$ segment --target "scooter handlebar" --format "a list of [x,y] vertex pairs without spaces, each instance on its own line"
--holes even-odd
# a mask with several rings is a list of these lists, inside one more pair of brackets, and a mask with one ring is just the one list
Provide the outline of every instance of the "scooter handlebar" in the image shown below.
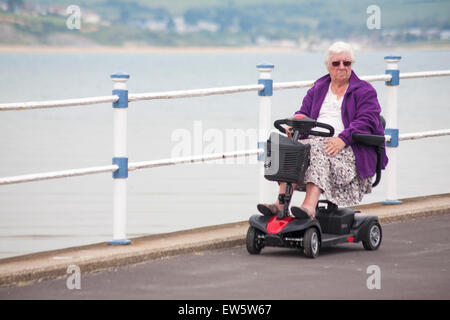
[[334,134],[334,128],[330,125],[324,123],[316,122],[316,127],[320,127],[329,130],[329,132],[324,132],[311,130],[309,133],[311,135],[326,137],[332,137]]
[[[307,117],[305,117],[300,119],[290,118],[276,120],[274,123],[275,128],[276,128],[282,133],[287,134],[286,129],[282,126],[283,124],[291,126],[295,130],[293,132],[298,131],[300,135],[307,133],[311,135],[326,137],[332,137],[334,134],[334,128],[330,125],[323,123],[317,121]],[[315,127],[319,127],[324,128],[328,130],[328,132],[325,132],[310,130]]]

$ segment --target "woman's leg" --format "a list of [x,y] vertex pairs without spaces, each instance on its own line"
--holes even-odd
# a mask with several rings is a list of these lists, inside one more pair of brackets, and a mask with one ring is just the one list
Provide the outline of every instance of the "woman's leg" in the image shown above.
[[[284,204],[280,204],[279,195],[281,194],[285,194],[287,185],[288,184],[284,182],[280,182],[279,185],[279,191],[277,195],[276,200],[273,204],[264,203],[263,206],[267,208],[259,208],[259,206],[262,204],[258,204],[258,206],[258,210],[262,213],[266,215],[267,214],[267,209],[273,214],[277,214],[279,212],[284,210]],[[292,185],[290,195],[292,196],[293,192],[295,189],[297,185],[295,184],[290,184]]]
[[[279,185],[279,192],[278,194],[285,194],[286,190],[287,183],[283,182],[280,182]],[[278,195],[277,195],[276,202],[274,203],[277,207],[279,211],[283,211],[284,207],[284,205],[280,204],[278,197]],[[297,185],[292,183],[291,192],[291,196]]]
[[305,198],[301,207],[302,208],[306,209],[307,212],[310,217],[313,218],[315,214],[316,207],[318,203],[320,196],[323,191],[319,187],[312,183],[307,183],[306,186],[306,193]]
[[[315,214],[315,210],[320,196],[323,191],[318,187],[312,183],[306,183],[306,193],[305,198],[301,207],[302,208],[306,209],[307,213],[313,218]],[[279,194],[285,194],[286,188],[287,183],[281,182],[279,185]],[[284,205],[280,204],[279,200],[277,195],[276,203],[275,201],[274,205],[278,208],[279,211],[283,211]],[[297,185],[292,183],[291,196]]]

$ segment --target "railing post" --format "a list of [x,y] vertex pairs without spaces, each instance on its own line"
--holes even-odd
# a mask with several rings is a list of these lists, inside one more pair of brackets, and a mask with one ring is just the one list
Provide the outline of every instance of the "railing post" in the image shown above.
[[111,75],[111,78],[114,84],[112,94],[119,96],[119,100],[113,103],[113,156],[112,163],[118,165],[119,169],[113,173],[114,192],[113,209],[113,239],[107,243],[113,245],[122,245],[132,243],[126,237],[127,209],[127,189],[128,167],[127,144],[127,121],[128,99],[128,92],[126,83],[130,77],[128,74],[119,72]]
[[398,107],[399,66],[398,65],[402,56],[390,55],[384,58],[387,64],[386,71],[385,73],[392,75],[391,81],[386,81],[386,87],[387,99],[385,111],[386,121],[385,135],[386,134],[391,136],[391,141],[386,143],[387,149],[387,155],[389,159],[389,163],[386,169],[385,176],[385,181],[387,182],[386,197],[386,201],[382,202],[385,204],[401,204],[402,202],[397,199],[397,148],[399,144],[399,140],[398,139],[399,133],[397,121]]
[[[259,74],[258,84],[264,84],[264,89],[258,92],[259,98],[259,117],[258,140],[258,148],[264,148],[272,127],[271,109],[273,90],[273,85],[272,74],[274,67],[274,65],[270,63],[261,63],[256,66]],[[258,154],[259,170],[260,171],[259,178],[259,203],[272,203],[276,195],[273,189],[273,183],[271,183],[264,178],[264,164],[265,154],[259,155]]]

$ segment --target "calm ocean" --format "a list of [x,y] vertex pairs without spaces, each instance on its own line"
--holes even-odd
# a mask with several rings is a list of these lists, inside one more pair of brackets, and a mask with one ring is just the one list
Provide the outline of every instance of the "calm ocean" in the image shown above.
[[[274,82],[313,80],[325,74],[322,54],[315,53],[281,54],[228,53],[170,54],[48,54],[0,53],[0,103],[111,95],[112,85],[109,75],[117,71],[127,71],[131,76],[128,85],[130,93],[137,93],[253,84],[257,82],[256,64],[265,61],[275,64]],[[133,237],[245,220],[254,213],[258,197],[258,167],[247,162],[243,164],[207,164],[174,166],[130,172],[128,192],[128,237]],[[111,240],[112,234],[112,174],[88,176],[0,186],[0,258],[34,252]],[[0,177],[112,164],[112,112],[111,103],[88,106],[40,110],[0,112]],[[197,98],[136,102],[130,104],[128,124],[128,151],[130,162],[169,158],[176,143],[170,139],[174,130],[183,129],[192,132],[200,120],[203,132],[213,128],[225,133],[227,129],[256,129],[258,118],[258,98],[256,92],[231,95]],[[401,142],[399,149],[398,190],[399,198],[450,192],[450,137]],[[402,80],[399,90],[399,129],[404,133],[450,128],[450,77]],[[400,71],[405,72],[450,69],[450,51],[405,51],[397,53],[402,56]],[[298,109],[306,89],[275,91],[273,99],[273,119],[288,116]],[[383,74],[385,69],[384,56],[391,52],[359,52],[354,69],[358,75]],[[385,184],[381,184],[364,199],[364,203],[384,200]],[[376,81],[380,104],[385,105],[385,84]],[[300,202],[304,194],[297,193],[293,201]]]

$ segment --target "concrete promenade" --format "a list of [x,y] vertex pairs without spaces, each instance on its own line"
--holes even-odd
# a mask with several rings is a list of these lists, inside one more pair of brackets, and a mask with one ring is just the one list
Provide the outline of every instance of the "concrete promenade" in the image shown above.
[[[133,244],[126,246],[113,246],[103,243],[44,252],[16,257],[0,259],[0,286],[26,285],[32,282],[61,277],[67,277],[67,269],[69,265],[77,265],[81,270],[82,274],[139,263],[145,261],[184,253],[195,252],[210,249],[231,247],[244,244],[248,225],[247,221],[182,231],[148,236],[131,239]],[[378,203],[354,207],[365,213],[378,216],[381,223],[388,223],[394,221],[405,220],[420,217],[443,215],[450,213],[450,193],[431,196],[403,199],[403,204],[387,206]]]

